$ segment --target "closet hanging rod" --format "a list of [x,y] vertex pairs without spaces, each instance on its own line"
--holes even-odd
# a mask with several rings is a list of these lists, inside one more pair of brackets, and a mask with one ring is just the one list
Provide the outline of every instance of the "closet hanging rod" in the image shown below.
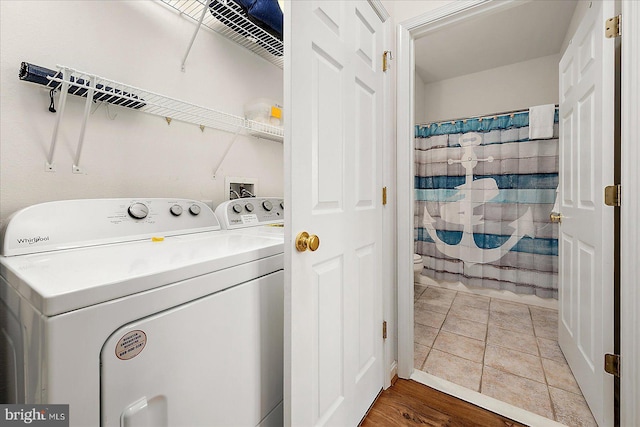
[[[530,109],[518,109],[516,110],[500,112],[495,114],[481,115],[466,117],[462,117],[453,119],[445,120],[441,120],[419,124],[415,124],[418,126],[428,127],[434,124],[446,124],[454,122],[461,121],[476,119],[488,119],[506,116],[514,114],[526,113]],[[556,111],[559,107],[559,105],[555,104]]]

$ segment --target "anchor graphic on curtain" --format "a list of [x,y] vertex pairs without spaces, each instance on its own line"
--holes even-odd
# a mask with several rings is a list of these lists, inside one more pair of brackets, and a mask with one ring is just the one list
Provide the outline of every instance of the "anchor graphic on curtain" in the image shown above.
[[429,214],[425,206],[423,221],[424,228],[435,243],[438,250],[444,254],[461,260],[467,265],[491,263],[501,258],[515,246],[525,236],[534,237],[535,231],[532,212],[530,207],[521,217],[509,224],[514,230],[506,242],[496,248],[483,248],[478,246],[473,236],[473,226],[483,224],[483,215],[475,215],[473,209],[488,202],[500,193],[495,179],[487,178],[473,179],[473,170],[479,162],[492,162],[494,157],[479,159],[473,149],[482,143],[481,136],[473,132],[460,135],[459,142],[464,149],[460,160],[448,159],[448,164],[460,163],[466,171],[465,183],[456,187],[458,200],[443,205],[440,210],[441,218],[447,222],[463,226],[462,238],[459,243],[455,245],[449,244],[439,238],[434,227],[436,220]]

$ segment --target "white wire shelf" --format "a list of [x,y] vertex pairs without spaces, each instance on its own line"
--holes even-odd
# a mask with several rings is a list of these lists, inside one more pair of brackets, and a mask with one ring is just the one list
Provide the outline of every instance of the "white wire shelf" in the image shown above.
[[251,22],[243,12],[241,7],[232,0],[216,0],[216,7],[211,14],[208,5],[214,0],[160,0],[165,4],[176,10],[182,15],[189,18],[198,24],[216,32],[257,54],[280,68],[284,66],[284,43],[273,35]]
[[61,72],[53,76],[46,77],[51,81],[47,87],[60,91],[60,96],[57,121],[55,126],[47,162],[46,169],[50,171],[54,170],[53,161],[59,125],[62,119],[68,94],[82,96],[87,98],[82,125],[73,168],[74,173],[82,173],[79,163],[90,106],[94,102],[104,102],[133,109],[149,114],[164,117],[169,124],[174,120],[198,125],[202,131],[207,127],[221,130],[236,134],[245,133],[261,138],[282,142],[284,135],[283,128],[269,125],[159,94],[65,66],[58,64],[57,69]]

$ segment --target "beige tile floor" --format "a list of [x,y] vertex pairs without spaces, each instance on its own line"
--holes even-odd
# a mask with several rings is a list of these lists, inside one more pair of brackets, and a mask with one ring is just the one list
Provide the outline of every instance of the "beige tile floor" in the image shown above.
[[414,364],[415,368],[470,389],[557,421],[571,427],[597,426],[557,342],[558,311],[442,288],[415,284],[415,321]]

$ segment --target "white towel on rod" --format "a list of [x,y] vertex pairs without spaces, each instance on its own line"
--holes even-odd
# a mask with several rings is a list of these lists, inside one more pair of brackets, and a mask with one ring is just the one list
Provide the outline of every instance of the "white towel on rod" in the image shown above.
[[531,107],[529,110],[529,140],[540,139],[547,139],[553,137],[553,130],[555,111],[555,104],[549,104],[547,105],[543,105]]

